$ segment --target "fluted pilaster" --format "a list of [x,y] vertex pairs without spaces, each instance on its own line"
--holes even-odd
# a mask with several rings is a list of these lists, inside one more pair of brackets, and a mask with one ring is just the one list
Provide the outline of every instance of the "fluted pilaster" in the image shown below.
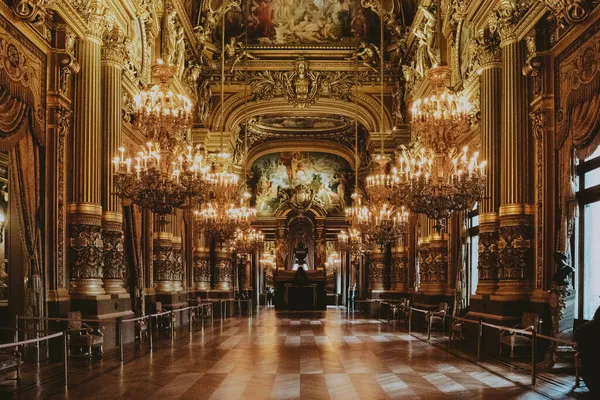
[[530,295],[533,263],[532,241],[533,237],[533,209],[531,195],[531,141],[528,129],[528,113],[527,82],[522,70],[525,60],[525,51],[524,44],[509,35],[501,41],[503,72],[502,134],[501,203],[499,211],[499,237],[498,241],[499,267],[498,275],[499,283],[496,294],[510,299]]
[[68,208],[70,231],[70,249],[69,256],[71,268],[71,293],[77,295],[97,295],[106,293],[102,287],[103,269],[103,253],[104,245],[101,232],[102,210],[100,197],[101,189],[100,162],[101,140],[100,130],[101,96],[101,40],[92,35],[87,35],[76,44],[76,55],[80,62],[80,72],[75,78],[73,135],[71,160],[72,170],[72,189]]
[[502,43],[502,68],[503,90],[502,115],[502,161],[501,168],[502,174],[501,205],[531,203],[531,193],[529,181],[531,160],[529,156],[531,143],[528,131],[528,114],[527,81],[522,72],[522,68],[525,62],[525,49],[522,42],[511,41],[507,44]]
[[115,189],[113,180],[114,166],[112,160],[118,153],[121,142],[122,120],[121,116],[122,108],[122,73],[127,54],[124,39],[120,37],[118,31],[112,31],[104,40],[101,53],[102,101],[102,123],[101,182],[102,186],[101,201],[103,209],[103,218],[102,223],[104,246],[104,287],[106,292],[112,294],[125,293],[124,282],[126,267],[124,252],[124,240],[122,219],[121,201],[115,194]]
[[484,36],[481,40],[483,47],[480,59],[481,69],[480,79],[481,137],[483,158],[487,161],[487,177],[483,200],[480,202],[478,275],[477,295],[492,295],[497,289],[498,273],[498,259],[497,255],[498,235],[498,212],[500,204],[500,183],[501,161],[500,157],[501,143],[501,124],[502,84],[501,52],[497,36]]

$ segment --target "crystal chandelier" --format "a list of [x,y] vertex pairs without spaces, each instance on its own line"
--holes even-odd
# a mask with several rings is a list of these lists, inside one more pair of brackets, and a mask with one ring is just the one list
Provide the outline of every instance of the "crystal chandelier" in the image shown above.
[[340,232],[337,236],[337,243],[338,251],[343,252],[349,253],[351,257],[356,257],[362,253],[364,249],[361,232],[356,228],[352,228]]
[[201,210],[194,210],[194,221],[197,232],[203,232],[208,236],[216,240],[216,242],[222,245],[232,239],[235,234],[238,220],[237,211],[233,204],[225,205],[210,202],[202,205]]
[[436,221],[436,228],[439,232],[442,228],[445,220],[457,211],[468,209],[476,202],[481,200],[485,184],[485,161],[480,160],[478,152],[472,152],[466,147],[459,151],[456,145],[457,136],[469,130],[469,103],[444,87],[434,71],[429,74],[431,80],[438,85],[433,96],[415,100],[412,109],[413,127],[418,139],[407,147],[403,147],[397,167],[394,172],[398,182],[404,186],[407,193],[407,203],[412,212],[424,214]]
[[398,208],[387,203],[383,203],[382,205],[371,209],[365,206],[361,209],[361,213],[358,216],[358,227],[367,241],[378,246],[381,250],[390,243],[394,242],[404,235],[408,233],[409,212],[403,207]]
[[233,172],[232,158],[230,153],[222,152],[211,154],[212,162],[210,170],[206,176],[207,186],[210,193],[210,199],[218,204],[226,204],[237,201],[240,191],[240,184],[239,175]]
[[[205,189],[204,180],[207,171],[202,153],[199,148],[184,145],[185,139],[185,132],[192,124],[192,103],[186,96],[175,94],[168,88],[168,82],[175,72],[175,66],[166,64],[159,60],[153,67],[153,76],[161,82],[139,93],[135,98],[134,115],[135,125],[152,138],[137,150],[120,148],[119,155],[114,158],[114,181],[117,193],[125,202],[132,202],[159,214],[168,214],[191,198],[203,198]],[[134,154],[134,166],[131,157],[125,155]]]
[[259,230],[252,229],[244,231],[245,230],[237,229],[231,243],[231,248],[237,255],[241,256],[245,256],[254,253],[254,252],[263,249],[265,235]]

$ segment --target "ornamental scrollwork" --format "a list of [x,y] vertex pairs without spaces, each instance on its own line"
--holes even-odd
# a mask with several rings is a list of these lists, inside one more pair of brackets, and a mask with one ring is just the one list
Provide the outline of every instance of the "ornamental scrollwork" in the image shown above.
[[529,280],[531,277],[531,267],[533,260],[532,246],[531,239],[533,236],[533,230],[531,225],[530,216],[520,216],[506,217],[502,222],[499,231],[498,247],[499,261],[498,279],[503,280]]
[[491,14],[488,21],[490,30],[493,33],[497,32],[499,35],[502,42],[517,39],[516,27],[529,9],[532,3],[531,0],[518,1],[516,0],[501,0],[497,8]]
[[341,72],[323,72],[310,70],[309,63],[302,56],[296,60],[293,71],[279,72],[266,71],[258,73],[248,79],[248,83],[252,88],[252,100],[269,100],[279,95],[283,96],[287,102],[298,108],[306,108],[312,105],[323,95],[330,97],[337,100],[348,101],[351,97],[351,91],[354,80],[352,75]]
[[71,277],[77,279],[103,278],[103,257],[104,243],[102,237],[101,226],[81,223],[75,223],[71,225],[70,243],[71,251]]
[[172,264],[173,262],[172,245],[170,241],[154,241],[154,257],[153,261],[154,281],[170,281],[174,280],[173,268]]
[[557,23],[562,28],[567,28],[582,22],[588,17],[594,6],[598,3],[597,1],[575,0],[541,0],[550,11]]
[[210,262],[209,258],[198,255],[194,255],[193,260],[193,278],[194,282],[210,282]]
[[63,107],[60,107],[55,109],[55,124],[57,128],[57,163],[56,167],[57,171],[57,219],[57,254],[56,258],[57,268],[57,283],[59,287],[64,287],[65,283],[65,278],[64,269],[65,263],[64,256],[65,234],[65,156],[66,142],[70,127],[72,114],[71,110]]
[[54,3],[54,0],[16,0],[13,4],[12,9],[15,15],[20,19],[33,24],[42,24],[45,22],[48,10]]
[[121,230],[111,230],[103,229],[104,255],[104,278],[113,279],[122,279],[125,277],[126,267],[124,252],[124,236]]
[[490,226],[482,224],[480,227],[478,250],[478,272],[479,280],[484,281],[494,281],[498,279],[498,256],[497,251],[498,237],[497,224],[493,224]]

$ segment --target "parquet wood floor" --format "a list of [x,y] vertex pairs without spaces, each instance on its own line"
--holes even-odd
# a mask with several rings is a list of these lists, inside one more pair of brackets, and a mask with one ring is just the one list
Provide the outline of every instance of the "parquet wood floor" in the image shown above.
[[263,309],[251,319],[244,318],[230,319],[194,332],[191,338],[182,330],[173,344],[164,339],[151,354],[134,346],[126,348],[125,362],[121,365],[116,355],[107,355],[95,363],[73,362],[68,393],[64,389],[59,371],[49,372],[41,370],[34,376],[26,376],[21,388],[16,392],[4,383],[0,387],[0,397],[12,398],[127,399],[338,399],[382,399],[391,398],[414,399],[530,399],[547,398],[481,368],[376,320],[347,319],[343,309],[333,309],[320,313],[286,313]]

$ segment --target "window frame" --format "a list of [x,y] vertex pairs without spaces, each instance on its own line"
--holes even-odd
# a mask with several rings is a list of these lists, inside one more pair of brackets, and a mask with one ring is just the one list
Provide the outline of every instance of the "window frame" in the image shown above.
[[578,236],[576,241],[575,235],[571,236],[571,249],[577,249],[577,254],[572,256],[572,264],[578,266],[573,278],[577,277],[577,281],[573,285],[576,290],[576,318],[580,319],[584,317],[585,287],[584,277],[585,273],[585,206],[596,202],[600,202],[600,184],[589,188],[585,188],[585,177],[586,173],[596,170],[600,170],[600,155],[588,160],[580,160],[576,168],[578,188],[577,187],[576,197],[579,212],[577,224]]
[[[472,262],[473,264],[472,250],[473,242],[472,238],[475,236],[479,236],[479,222],[474,227],[473,224],[474,218],[479,216],[479,208],[478,204],[475,208],[467,212],[467,235],[468,239],[467,254],[467,274],[466,279],[467,289],[467,305],[471,305],[471,299],[473,295],[471,292],[472,275],[473,267]],[[476,270],[478,274],[478,269],[476,266]]]

